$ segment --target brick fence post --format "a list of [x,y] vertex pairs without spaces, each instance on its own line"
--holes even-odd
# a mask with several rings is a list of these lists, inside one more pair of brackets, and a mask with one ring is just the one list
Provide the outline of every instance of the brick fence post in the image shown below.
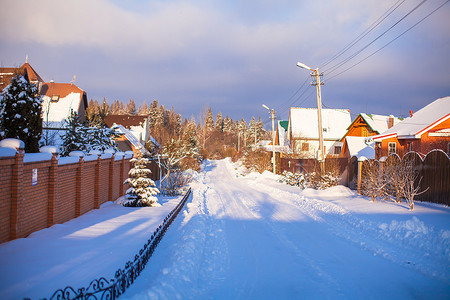
[[80,157],[78,164],[76,176],[76,193],[75,212],[75,217],[77,217],[81,215],[81,191],[82,177],[83,161],[83,157]]
[[10,234],[9,239],[12,240],[17,238],[18,224],[18,204],[23,198],[23,180],[24,158],[24,154],[22,149],[19,149],[18,153],[16,153],[15,158],[15,163],[13,167],[12,178],[11,200],[10,217]]
[[124,194],[124,184],[123,184],[125,179],[124,176],[124,170],[125,160],[125,156],[122,156],[122,160],[120,166],[120,181],[119,196],[123,196]]
[[112,201],[113,192],[114,176],[114,164],[115,158],[114,154],[113,154],[110,161],[109,168],[109,180],[108,197],[108,201]]
[[53,155],[51,159],[51,163],[49,173],[49,187],[48,193],[49,197],[48,202],[48,213],[47,226],[49,227],[53,225],[54,225],[54,210],[56,191],[56,173],[58,166],[57,153],[53,153]]
[[97,209],[100,207],[99,202],[100,183],[100,169],[101,159],[100,155],[98,155],[97,162],[95,167],[95,171],[94,190],[94,208]]

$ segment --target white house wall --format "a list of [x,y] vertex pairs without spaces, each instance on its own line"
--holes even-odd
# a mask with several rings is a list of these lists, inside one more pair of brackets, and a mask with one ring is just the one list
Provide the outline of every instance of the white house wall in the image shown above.
[[53,102],[49,96],[43,96],[43,126],[46,127],[56,128],[60,128],[64,127],[66,121],[70,115],[72,110],[78,113],[78,109],[79,109],[82,96],[80,93],[71,93],[64,98],[60,98],[57,102]]

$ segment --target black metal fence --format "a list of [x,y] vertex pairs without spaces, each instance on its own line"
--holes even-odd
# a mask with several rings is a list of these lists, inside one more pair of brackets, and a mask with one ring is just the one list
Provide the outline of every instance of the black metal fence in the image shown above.
[[[145,267],[148,261],[154,252],[157,246],[170,226],[184,206],[191,193],[190,188],[178,205],[169,213],[161,224],[154,232],[151,237],[135,257],[133,261],[128,261],[125,265],[124,269],[118,269],[115,274],[114,278],[109,281],[103,277],[94,280],[85,288],[80,288],[76,290],[70,286],[55,291],[52,296],[48,299],[53,300],[55,299],[62,300],[76,299],[95,300],[105,299],[112,300],[116,299],[125,292],[140,274]],[[26,298],[23,300],[28,300],[31,298]],[[46,300],[47,298],[42,299]]]

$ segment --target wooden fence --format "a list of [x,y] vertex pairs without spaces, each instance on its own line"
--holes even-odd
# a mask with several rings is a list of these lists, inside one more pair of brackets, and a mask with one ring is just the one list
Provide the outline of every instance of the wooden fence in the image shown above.
[[440,150],[435,150],[430,152],[423,158],[415,152],[410,152],[404,155],[401,159],[398,155],[394,154],[390,156],[384,161],[365,161],[362,165],[361,173],[363,177],[365,173],[364,169],[367,168],[369,163],[377,163],[382,172],[386,165],[395,165],[404,164],[407,162],[411,164],[413,169],[418,175],[415,185],[420,187],[419,191],[425,191],[424,193],[416,196],[414,200],[417,200],[443,204],[450,206],[450,160],[446,153]]
[[[435,150],[428,153],[423,159],[416,153],[411,152],[406,154],[402,159],[412,161],[414,168],[419,174],[418,178],[422,178],[420,185],[422,190],[429,189],[424,193],[415,197],[416,200],[438,203],[450,206],[450,160],[445,152],[439,150]],[[348,158],[327,158],[325,161],[325,170],[328,171],[338,168],[341,176],[341,184],[353,189],[357,189],[358,181],[358,161],[356,157]],[[300,159],[280,158],[280,174],[284,171],[289,171],[293,173],[297,173],[310,172],[319,170],[319,162],[315,159]],[[388,158],[387,161],[395,159],[401,160],[397,155]],[[382,168],[383,162],[379,163]]]

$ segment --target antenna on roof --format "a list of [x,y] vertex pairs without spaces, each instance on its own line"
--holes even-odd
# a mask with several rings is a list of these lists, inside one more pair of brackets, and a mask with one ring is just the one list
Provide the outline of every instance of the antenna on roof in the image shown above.
[[72,80],[71,81],[71,85],[73,85],[76,79],[76,75],[74,75]]

